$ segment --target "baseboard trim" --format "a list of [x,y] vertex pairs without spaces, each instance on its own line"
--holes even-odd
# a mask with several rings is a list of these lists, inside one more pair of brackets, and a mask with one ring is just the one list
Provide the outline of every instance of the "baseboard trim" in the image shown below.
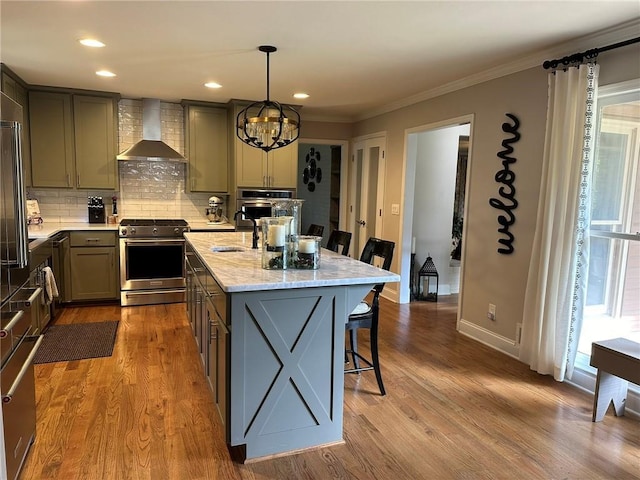
[[[388,283],[386,287],[381,294],[382,297],[392,302],[400,304],[400,297],[399,299],[400,294],[397,288],[396,289],[390,288]],[[397,283],[393,285],[399,285],[399,283]]]
[[[457,327],[458,332],[472,339],[488,346],[507,355],[519,360],[519,345],[513,340],[502,336],[465,320],[461,319]],[[575,367],[571,380],[565,380],[566,383],[587,393],[593,395],[595,390],[595,374]],[[640,389],[630,382],[625,408],[625,415],[640,421]]]
[[516,359],[519,359],[519,345],[512,339],[496,334],[496,333],[474,324],[463,319],[458,322],[457,328],[458,332],[466,336],[495,349],[507,355]]

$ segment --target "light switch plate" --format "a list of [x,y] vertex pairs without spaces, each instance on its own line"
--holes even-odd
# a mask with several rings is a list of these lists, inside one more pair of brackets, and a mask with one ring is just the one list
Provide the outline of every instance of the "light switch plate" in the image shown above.
[[399,204],[392,204],[391,207],[391,214],[394,215],[399,215]]

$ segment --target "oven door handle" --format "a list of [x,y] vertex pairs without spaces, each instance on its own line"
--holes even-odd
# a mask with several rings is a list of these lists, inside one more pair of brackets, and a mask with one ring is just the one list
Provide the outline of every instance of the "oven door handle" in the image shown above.
[[167,244],[165,243],[181,244],[186,243],[184,239],[175,238],[165,239],[142,239],[138,238],[134,239],[130,238],[123,238],[124,243],[129,244]]
[[44,339],[44,335],[40,335],[30,353],[21,368],[13,383],[10,388],[6,393],[2,395],[2,404],[10,403],[18,388],[21,382],[31,366],[37,352]]
[[247,207],[265,208],[269,208],[273,206],[273,201],[269,200],[248,200],[250,201],[245,200],[245,201],[240,202],[243,210]]

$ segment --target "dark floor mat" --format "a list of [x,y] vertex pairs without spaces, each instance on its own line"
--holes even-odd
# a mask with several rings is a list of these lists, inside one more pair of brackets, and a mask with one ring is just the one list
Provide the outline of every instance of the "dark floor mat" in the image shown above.
[[119,321],[99,322],[75,324],[52,325],[46,330],[43,341],[34,358],[34,364],[69,361],[100,357],[108,357],[112,355]]

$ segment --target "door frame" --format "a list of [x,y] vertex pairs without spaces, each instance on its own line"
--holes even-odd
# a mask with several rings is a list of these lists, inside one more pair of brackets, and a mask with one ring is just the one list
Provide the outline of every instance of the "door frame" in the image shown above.
[[[385,154],[387,137],[386,132],[378,132],[357,137],[352,139],[352,146],[350,154],[349,171],[349,194],[348,225],[350,231],[355,232],[355,228],[360,228],[356,223],[355,212],[356,194],[361,188],[357,181],[358,179],[355,170],[355,153],[358,146],[362,145],[365,152],[364,161],[368,161],[367,149],[372,146],[379,146],[381,153],[378,159],[377,180],[376,191],[375,193],[377,214],[373,231],[375,236],[380,237],[382,233],[385,212],[383,208],[385,197],[385,183],[386,159]],[[361,247],[354,244],[351,249],[353,258],[359,258]],[[369,165],[368,163],[363,166],[363,175],[367,177],[370,173]]]
[[[349,140],[343,140],[317,139],[311,138],[301,138],[297,139],[298,145],[305,144],[332,145],[336,145],[341,147],[340,189],[339,220],[339,230],[347,230],[348,220],[348,202],[344,201],[347,197],[348,188],[349,146]],[[296,159],[297,163],[300,159]],[[297,176],[296,178],[296,185],[297,183]]]
[[[410,294],[409,290],[410,284],[411,248],[413,223],[416,163],[415,152],[410,151],[409,135],[458,126],[464,124],[470,124],[469,133],[469,144],[465,191],[464,213],[469,218],[470,183],[472,175],[473,157],[473,143],[475,114],[468,114],[448,119],[405,129],[404,134],[403,171],[401,190],[403,203],[402,214],[398,235],[400,239],[400,247],[397,251],[400,256],[400,273],[401,279],[398,292],[398,303],[410,303]],[[460,320],[461,308],[464,289],[464,269],[466,254],[468,220],[463,223],[460,275],[460,284],[458,301],[457,324]]]

